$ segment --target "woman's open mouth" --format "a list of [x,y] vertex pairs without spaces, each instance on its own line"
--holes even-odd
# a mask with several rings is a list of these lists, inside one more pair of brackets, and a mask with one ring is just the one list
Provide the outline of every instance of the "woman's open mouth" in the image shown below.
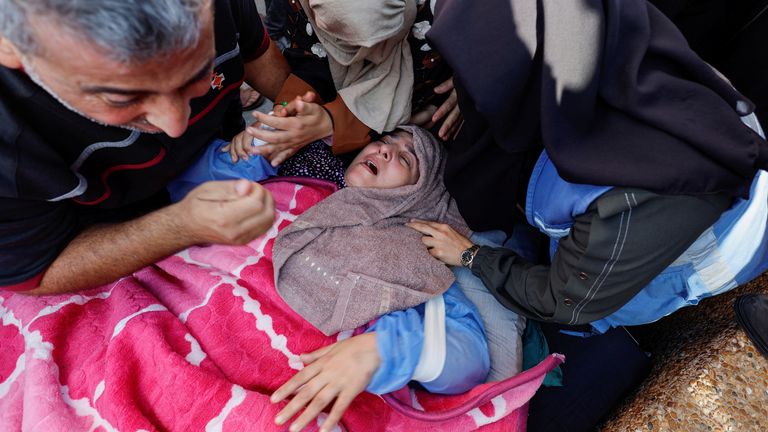
[[366,160],[362,163],[373,173],[371,174],[377,175],[378,171],[378,170],[377,166],[373,162],[369,160]]

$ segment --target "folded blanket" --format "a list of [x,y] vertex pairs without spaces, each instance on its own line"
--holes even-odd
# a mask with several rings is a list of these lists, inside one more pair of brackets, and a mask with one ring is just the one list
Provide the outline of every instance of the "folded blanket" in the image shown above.
[[[299,214],[331,192],[329,187],[275,183],[268,185],[276,199],[277,221],[269,233],[245,246],[214,246],[190,248],[111,284],[81,293],[38,298],[5,292],[0,294],[0,425],[2,431],[205,431],[277,431],[272,419],[284,404],[271,405],[269,395],[304,366],[297,355],[337,341],[344,336],[326,337],[293,312],[274,291],[271,257],[273,238]],[[525,426],[525,402],[532,396],[551,364],[547,363],[486,405],[465,413],[456,412],[435,423],[426,423],[399,406],[396,411],[375,395],[361,393],[342,419],[341,430],[372,432],[390,430],[471,430],[487,424],[486,430],[511,431]],[[431,409],[450,410],[483,395],[490,387],[484,384],[463,395],[444,397],[406,389],[409,398],[398,398],[404,404]],[[306,429],[317,430],[317,423]]]
[[274,266],[277,291],[292,308],[326,335],[356,328],[383,314],[416,306],[446,291],[454,279],[453,273],[442,263],[431,256],[421,241],[422,235],[404,225],[412,218],[433,220],[449,224],[465,235],[469,231],[443,183],[444,152],[441,146],[429,132],[414,126],[401,127],[413,134],[413,147],[417,157],[420,175],[416,184],[391,189],[348,187],[335,193],[300,216],[295,223],[281,232],[275,242]]

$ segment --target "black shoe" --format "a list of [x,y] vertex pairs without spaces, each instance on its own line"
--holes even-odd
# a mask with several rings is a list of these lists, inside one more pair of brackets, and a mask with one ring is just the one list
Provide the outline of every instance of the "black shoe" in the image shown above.
[[734,305],[737,321],[744,330],[757,349],[768,359],[768,294],[746,294],[737,298]]

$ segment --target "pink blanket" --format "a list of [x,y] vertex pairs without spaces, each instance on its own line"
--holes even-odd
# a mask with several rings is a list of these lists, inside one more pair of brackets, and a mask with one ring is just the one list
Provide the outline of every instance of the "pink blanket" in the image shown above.
[[[26,297],[10,293],[0,293],[0,431],[136,431],[140,430],[209,431],[278,431],[272,420],[282,405],[270,404],[268,395],[303,367],[298,355],[350,335],[324,336],[287,307],[274,290],[271,250],[276,231],[290,223],[298,214],[330,193],[330,189],[316,183],[302,186],[286,182],[269,183],[278,208],[276,225],[265,235],[242,247],[209,246],[190,248],[109,285],[82,293],[43,298]],[[525,429],[526,403],[541,383],[544,374],[562,360],[555,355],[520,377],[513,387],[484,405],[449,419],[422,418],[391,407],[380,397],[363,392],[343,417],[340,430],[358,431],[483,430],[513,431]],[[406,406],[428,411],[449,411],[494,389],[485,384],[459,396],[439,396],[406,389],[395,395]]]

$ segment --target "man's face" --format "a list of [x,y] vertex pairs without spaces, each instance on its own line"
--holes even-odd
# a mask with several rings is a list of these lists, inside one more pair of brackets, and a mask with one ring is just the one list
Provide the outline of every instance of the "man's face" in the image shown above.
[[66,105],[85,116],[104,124],[126,127],[149,133],[163,132],[172,137],[180,137],[187,128],[190,112],[190,99],[204,95],[210,88],[210,81],[215,55],[212,13],[207,7],[202,20],[202,31],[198,45],[192,49],[148,61],[142,64],[124,64],[110,59],[102,53],[101,49],[57,29],[49,23],[33,22],[33,29],[40,48],[39,55],[29,56],[24,62],[29,74],[35,78]]
[[413,139],[410,133],[403,131],[398,131],[393,134],[384,136],[379,140],[371,143],[364,148],[353,161],[345,173],[345,178],[349,187],[392,188],[414,184],[418,181],[419,175],[418,161],[413,148]]

